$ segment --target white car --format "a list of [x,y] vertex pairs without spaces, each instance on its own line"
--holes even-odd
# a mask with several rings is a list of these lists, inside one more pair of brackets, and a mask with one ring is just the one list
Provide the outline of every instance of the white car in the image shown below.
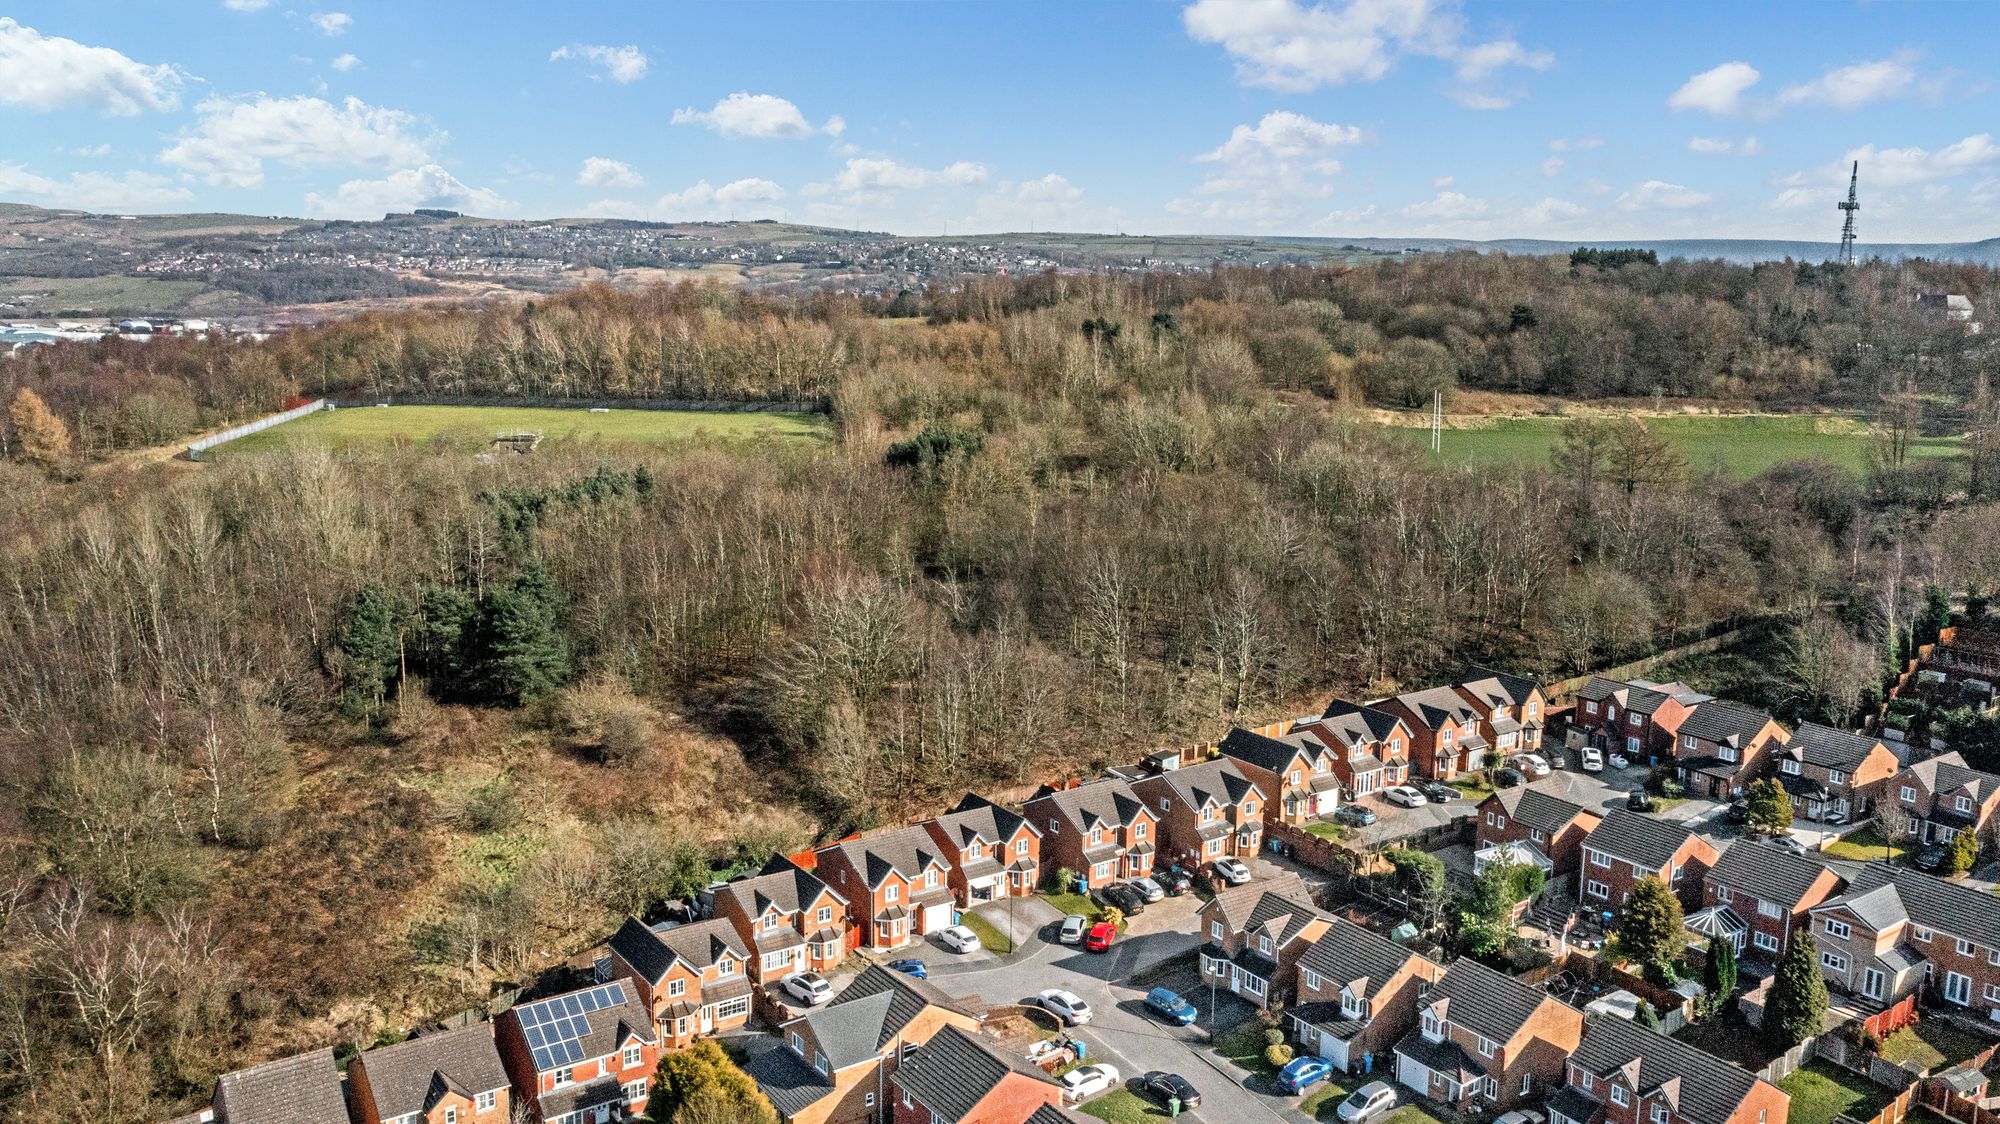
[[783,987],[786,992],[808,1006],[816,1006],[827,1001],[831,997],[832,991],[829,983],[819,974],[812,972],[802,972],[786,978],[783,982]]
[[1594,747],[1586,747],[1581,750],[1579,755],[1581,768],[1587,772],[1600,772],[1604,766],[1603,752]]
[[1538,754],[1521,754],[1512,759],[1513,766],[1528,776],[1537,778],[1549,776],[1551,770],[1549,763],[1545,758]]
[[1615,769],[1624,769],[1630,766],[1630,761],[1626,755],[1614,752],[1609,756],[1608,761],[1611,767]]
[[1105,1064],[1087,1064],[1076,1068],[1065,1074],[1060,1080],[1063,1089],[1074,1100],[1080,1100],[1115,1088],[1119,1082],[1119,1073],[1115,1067]]
[[1039,993],[1038,1002],[1043,1008],[1056,1015],[1068,1026],[1076,1026],[1091,1022],[1092,1010],[1087,1002],[1074,993],[1064,989],[1052,988]]
[[978,952],[982,947],[978,935],[964,925],[954,925],[941,930],[937,935],[939,943],[945,947],[960,953]]
[[1391,1086],[1381,1081],[1374,1081],[1355,1091],[1340,1103],[1337,1112],[1338,1119],[1351,1124],[1362,1124],[1386,1113],[1395,1107],[1398,1095]]
[[1530,1109],[1520,1109],[1505,1114],[1495,1119],[1493,1124],[1546,1124],[1546,1117],[1540,1112]]
[[1426,805],[1428,801],[1421,791],[1411,785],[1396,785],[1383,790],[1384,797],[1393,803],[1412,808]]
[[1213,868],[1220,877],[1231,885],[1243,885],[1251,881],[1252,875],[1248,867],[1234,857],[1223,857],[1214,861]]

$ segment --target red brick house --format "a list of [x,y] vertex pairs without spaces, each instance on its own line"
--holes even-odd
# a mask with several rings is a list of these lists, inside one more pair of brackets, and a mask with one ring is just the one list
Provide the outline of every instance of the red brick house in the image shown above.
[[894,1124],[1021,1124],[1044,1106],[1060,1106],[1063,1093],[1061,1086],[1014,1051],[1005,1053],[993,1039],[955,1026],[946,1026],[901,1061],[892,1079]]
[[220,1078],[212,1096],[210,1113],[215,1124],[263,1124],[268,1121],[282,1121],[286,1124],[349,1124],[348,1109],[343,1095],[341,1074],[336,1066],[332,1048],[325,1048],[230,1072]]
[[1903,768],[1890,782],[1888,797],[1910,820],[1909,833],[1922,843],[1950,843],[1961,831],[1986,832],[2000,803],[2000,777],[1968,768],[1962,755],[1951,752],[1927,759]]
[[1590,1019],[1581,1044],[1565,1065],[1566,1086],[1548,1100],[1551,1124],[1786,1124],[1790,1097],[1775,1085],[1699,1049],[1612,1015]]
[[1287,1012],[1301,1052],[1310,1051],[1330,1060],[1339,1072],[1348,1073],[1363,1057],[1388,1054],[1415,1025],[1420,995],[1443,974],[1444,968],[1364,927],[1336,918],[1302,955],[1298,964],[1297,1003]]
[[1891,1004],[1928,983],[1930,1000],[1966,1009],[1972,1016],[2000,1022],[2000,913],[1991,894],[1904,868],[1870,864],[1857,873],[1843,893],[1811,910],[1814,938],[1820,954],[1821,969],[1831,988],[1883,1004]]
[[1447,781],[1488,764],[1487,757],[1491,744],[1482,733],[1485,713],[1453,687],[1438,687],[1399,695],[1376,704],[1378,709],[1402,719],[1411,733],[1410,761],[1419,775]]
[[1299,724],[1293,732],[1307,734],[1333,753],[1333,768],[1348,798],[1361,798],[1379,793],[1384,788],[1409,782],[1412,731],[1403,718],[1380,709],[1335,699],[1320,718]]
[[950,868],[948,881],[958,906],[968,907],[980,901],[1032,895],[1040,884],[1040,830],[1021,815],[970,793],[950,812],[923,823],[943,854]]
[[1191,766],[1178,767],[1132,782],[1132,790],[1147,803],[1160,822],[1161,845],[1171,860],[1185,863],[1189,870],[1222,857],[1254,857],[1262,843],[1264,795],[1232,758],[1222,757]]
[[1482,714],[1482,733],[1492,745],[1492,752],[1502,760],[1517,753],[1540,751],[1546,722],[1547,700],[1536,680],[1475,665],[1467,669],[1456,690]]
[[1260,789],[1266,822],[1301,826],[1338,810],[1342,783],[1335,770],[1335,755],[1317,739],[1303,732],[1292,732],[1279,739],[1235,727],[1222,740],[1218,748]]
[[714,916],[728,920],[750,955],[748,975],[752,985],[761,989],[804,971],[827,973],[839,966],[847,949],[847,902],[814,874],[781,856],[773,859],[760,874],[741,877],[713,890]]
[[1577,692],[1568,725],[1589,744],[1610,753],[1621,753],[1630,759],[1651,761],[1663,756],[1672,756],[1680,725],[1695,706],[1712,699],[1678,682],[1656,683],[1645,680],[1618,681],[1595,676]]
[[1066,869],[1076,872],[1085,887],[1146,876],[1154,869],[1160,835],[1158,817],[1125,779],[1114,777],[1094,780],[1073,788],[1057,790],[1045,788],[1025,804],[1024,813],[1042,832],[1041,845],[1045,870]]
[[1198,954],[1203,981],[1242,997],[1261,1009],[1281,1008],[1295,989],[1299,959],[1329,928],[1336,919],[1316,908],[1304,883],[1292,874],[1224,891],[1203,905],[1197,916],[1206,942]]
[[1404,1085],[1461,1112],[1510,1110],[1521,1105],[1538,1106],[1560,1085],[1566,1060],[1583,1038],[1585,1015],[1546,993],[1466,958],[1454,962],[1418,1005],[1418,1025],[1396,1044],[1396,1078]]
[[[1820,863],[1755,840],[1745,839],[1734,842],[1715,860],[1703,879],[1703,909],[1727,910],[1741,927],[1740,936],[1733,941],[1738,952],[1774,961],[1789,943],[1792,933],[1810,924],[1809,911],[1838,894],[1846,883],[1836,872]],[[1720,923],[1723,932],[1736,929],[1726,919]]]
[[511,1080],[516,1100],[544,1124],[598,1124],[644,1113],[661,1045],[653,1026],[653,1019],[628,981],[618,980],[514,1007],[500,1016],[494,1027],[496,1045]]
[[1679,724],[1673,753],[1680,777],[1692,795],[1725,801],[1741,795],[1751,782],[1771,771],[1771,761],[1787,742],[1787,731],[1767,714],[1722,701],[1708,701],[1697,704]]
[[1603,821],[1601,813],[1532,786],[1517,786],[1490,794],[1475,808],[1476,850],[1507,843],[1526,843],[1551,860],[1555,874],[1571,875],[1579,868],[1583,840]]
[[635,1001],[651,1014],[663,1048],[670,1050],[686,1047],[700,1037],[740,1027],[749,1019],[752,992],[750,947],[729,918],[720,917],[683,925],[650,926],[629,917],[609,942],[611,973],[632,985]]
[[951,870],[945,850],[924,826],[908,826],[833,844],[818,850],[815,873],[849,903],[848,925],[864,947],[895,948],[954,924],[955,904],[949,880]]
[[511,1083],[496,1046],[493,1024],[479,1023],[467,1027],[428,1034],[364,1052],[350,1062],[347,1073],[347,1105],[356,1124],[511,1124]]
[[1625,809],[1612,809],[1583,841],[1584,858],[1579,871],[1579,902],[1586,908],[1614,910],[1624,905],[1641,878],[1655,877],[1669,885],[1688,906],[1700,899],[1703,876],[1719,857],[1714,846],[1681,824]]
[[1833,815],[1852,822],[1868,815],[1901,766],[1898,757],[1882,740],[1809,722],[1800,726],[1777,753],[1778,778],[1788,792],[1796,816],[1818,821]]

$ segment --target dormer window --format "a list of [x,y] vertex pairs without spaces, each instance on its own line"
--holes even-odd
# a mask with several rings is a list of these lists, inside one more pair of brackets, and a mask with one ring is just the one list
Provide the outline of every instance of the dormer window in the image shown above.
[[1425,1038],[1433,1042],[1441,1041],[1443,1037],[1443,1026],[1442,1021],[1434,1011],[1425,1011],[1422,1022],[1422,1032]]
[[1624,1086],[1613,1082],[1610,1087],[1610,1096],[1613,1104],[1622,1107],[1629,1103],[1629,1094]]
[[1363,1014],[1363,1000],[1351,992],[1343,992],[1341,999],[1341,1007],[1343,1016],[1350,1018],[1360,1018]]
[[1214,807],[1208,806],[1202,809],[1201,818],[1201,822],[1206,823],[1211,822],[1214,818]]
[[1970,812],[1972,809],[1972,801],[1964,795],[1956,796],[1955,803],[1956,809],[1960,812]]
[[1781,768],[1783,772],[1789,775],[1800,775],[1802,771],[1802,765],[1799,760],[1791,758],[1787,758],[1781,763]]
[[982,858],[984,854],[984,845],[980,842],[976,840],[967,848],[967,853],[970,858],[977,859]]
[[935,887],[937,884],[937,871],[933,869],[926,871],[925,877],[925,883],[927,887]]
[[1101,827],[1092,827],[1089,837],[1089,841],[1091,845],[1096,845],[1102,843],[1103,832]]
[[719,976],[728,976],[734,974],[736,970],[736,963],[733,958],[725,954],[717,962],[717,971]]
[[1260,936],[1259,941],[1259,951],[1268,956],[1272,951],[1272,942],[1270,936]]
[[1738,761],[1738,753],[1735,747],[1725,744],[1718,746],[1718,757],[1722,760],[1726,762],[1734,763]]
[[777,928],[781,921],[781,917],[775,912],[766,915],[764,921],[763,928],[767,931]]
[[628,1069],[637,1067],[642,1064],[642,1047],[637,1043],[624,1046],[621,1055],[621,1067]]

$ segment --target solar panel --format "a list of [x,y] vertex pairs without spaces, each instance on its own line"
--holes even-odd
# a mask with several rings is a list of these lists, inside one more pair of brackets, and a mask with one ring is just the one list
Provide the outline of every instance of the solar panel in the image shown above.
[[573,1064],[583,1059],[584,1053],[580,1040],[591,1031],[587,1015],[625,1003],[629,995],[622,981],[570,994],[553,997],[516,1009],[537,1069],[545,1070]]

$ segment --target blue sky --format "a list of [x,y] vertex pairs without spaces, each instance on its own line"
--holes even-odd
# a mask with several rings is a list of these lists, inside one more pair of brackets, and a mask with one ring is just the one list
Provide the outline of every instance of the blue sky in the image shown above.
[[16,3],[0,22],[0,199],[114,212],[205,210],[365,219],[417,205],[512,217],[615,215],[661,220],[770,217],[913,234],[1033,229],[1468,237],[1837,237],[1846,160],[1862,160],[1863,242],[1966,240],[2000,235],[1999,4],[1448,3],[1419,0],[1184,0],[1178,3],[921,3],[545,4],[248,0]]

